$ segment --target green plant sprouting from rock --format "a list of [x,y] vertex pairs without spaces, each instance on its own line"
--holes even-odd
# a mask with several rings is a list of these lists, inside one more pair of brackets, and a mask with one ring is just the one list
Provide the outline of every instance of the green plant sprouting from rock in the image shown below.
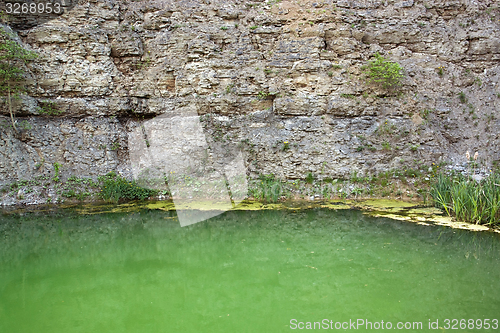
[[38,114],[42,115],[51,116],[56,116],[61,115],[64,111],[57,108],[57,103],[53,102],[46,101],[39,103],[42,105],[41,106],[37,108],[37,110]]
[[54,182],[58,182],[60,179],[59,175],[60,171],[60,169],[62,166],[60,163],[56,162],[53,165],[55,173],[53,180]]
[[401,81],[404,76],[402,73],[403,69],[398,63],[389,61],[377,52],[374,56],[376,58],[371,61],[367,65],[362,68],[365,72],[368,82],[373,83],[379,84],[385,89],[392,89],[397,87],[401,85]]
[[459,95],[458,93],[459,99],[462,104],[466,104],[468,101],[468,100],[464,92],[460,92]]

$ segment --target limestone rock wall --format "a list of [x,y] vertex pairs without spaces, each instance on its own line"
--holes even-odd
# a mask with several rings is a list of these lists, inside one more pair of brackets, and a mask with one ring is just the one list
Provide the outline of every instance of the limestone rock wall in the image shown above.
[[[160,114],[177,113],[184,108],[195,109],[201,118],[209,145],[215,150],[231,144],[244,150],[249,174],[270,173],[289,179],[302,178],[310,172],[325,177],[348,177],[352,172],[371,173],[411,164],[447,161],[457,164],[465,162],[465,150],[478,151],[482,161],[488,164],[500,160],[500,11],[498,2],[487,0],[390,0],[363,0],[203,1],[164,1],[84,0],[59,18],[17,33],[26,46],[41,55],[36,61],[28,65],[27,82],[29,93],[16,102],[16,119],[24,128],[16,135],[9,125],[8,110],[4,101],[0,102],[0,185],[52,172],[53,163],[60,163],[63,178],[74,174],[94,176],[116,169],[130,178],[127,137],[132,128]],[[390,93],[365,82],[361,68],[377,52],[401,64],[406,74],[399,94]],[[60,115],[39,115],[38,108],[53,102]]]

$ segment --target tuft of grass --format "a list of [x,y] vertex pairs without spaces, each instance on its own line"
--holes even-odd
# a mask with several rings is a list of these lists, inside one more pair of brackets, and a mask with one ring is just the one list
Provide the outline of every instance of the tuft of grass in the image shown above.
[[32,125],[26,120],[24,120],[19,123],[19,128],[23,129],[24,130],[30,130],[32,129]]
[[152,61],[150,57],[146,57],[145,59],[138,62],[136,64],[137,69],[141,70],[146,68],[150,66]]
[[420,115],[423,119],[428,120],[429,116],[432,111],[432,109],[426,109],[422,111],[421,110]]
[[268,175],[260,175],[258,179],[251,183],[250,184],[248,192],[250,196],[257,200],[261,201],[270,202],[277,202],[283,197],[287,197],[287,190],[283,183],[280,179],[276,178],[272,173]]
[[395,124],[389,123],[389,121],[387,119],[383,124],[379,126],[376,130],[377,135],[384,136],[382,135],[387,135],[392,136],[397,130],[397,128]]
[[260,100],[263,100],[267,98],[269,95],[269,93],[263,91],[259,91],[258,93],[258,97],[256,97]]
[[365,147],[372,152],[376,151],[376,148],[370,144],[366,145]]
[[117,141],[115,142],[111,145],[110,150],[115,151],[119,150],[120,147],[120,143]]
[[410,150],[414,152],[418,151],[418,149],[420,145],[416,144],[418,145],[410,145]]
[[341,97],[350,99],[354,99],[356,97],[352,94],[341,93],[340,96]]
[[48,101],[43,101],[45,102],[40,102],[41,107],[37,107],[37,113],[41,115],[50,116],[57,116],[61,115],[64,111],[57,108],[57,103]]
[[314,177],[312,173],[310,172],[309,172],[306,177],[305,179],[306,183],[311,184],[314,182]]
[[227,85],[225,89],[226,94],[227,94],[231,93],[233,88],[234,88],[234,83],[230,83],[232,84]]
[[458,220],[478,224],[496,225],[500,224],[500,173],[497,171],[481,181],[478,182],[462,175],[447,176],[443,174],[439,174],[431,185],[430,190],[430,194],[436,207],[444,209],[449,216],[453,216]]
[[459,95],[458,93],[459,99],[462,104],[466,104],[468,101],[468,100],[464,92],[460,92]]
[[468,105],[470,115],[471,113],[472,115],[475,111],[474,107],[470,102]]
[[362,183],[370,181],[368,176],[365,177],[361,176],[358,175],[357,171],[355,171],[351,174],[350,179],[350,181],[354,183]]

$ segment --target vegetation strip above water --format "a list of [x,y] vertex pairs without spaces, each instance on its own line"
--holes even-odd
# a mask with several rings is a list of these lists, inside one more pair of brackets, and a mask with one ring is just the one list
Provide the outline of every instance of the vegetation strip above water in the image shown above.
[[[450,218],[449,223],[453,220],[491,227],[500,225],[500,170],[490,170],[490,174],[478,173],[477,154],[472,157],[468,156],[469,168],[463,174],[446,168],[446,163],[435,164],[431,166],[419,165],[413,168],[407,166],[382,172],[375,175],[359,175],[354,172],[349,179],[331,179],[323,177],[321,173],[316,175],[309,173],[304,179],[284,180],[271,174],[248,179],[248,199],[236,209],[254,209],[309,208],[320,207],[324,202],[328,206],[335,205],[335,209],[352,207],[368,210],[378,210],[377,205],[371,208],[367,201],[358,200],[387,198],[400,200],[404,206],[408,200],[417,199],[417,203],[409,203],[410,206],[427,207],[437,207]],[[141,207],[152,209],[175,209],[171,201],[150,201],[172,199],[168,186],[172,179],[161,179],[167,190],[160,191],[143,182],[139,183],[127,179],[113,171],[96,179],[73,177],[63,180],[60,175],[62,164],[54,163],[52,172],[31,180],[21,181],[6,185],[2,187],[3,200],[16,197],[21,200],[26,196],[33,196],[35,204],[70,203],[79,205],[83,202],[105,202],[113,204],[104,211],[119,211]],[[217,210],[217,206],[209,195],[202,198],[194,197],[196,209]],[[397,205],[390,203],[393,211],[387,212],[385,208],[382,214],[406,215],[405,208],[397,210]],[[185,175],[179,175],[187,185],[192,186],[195,194],[198,185],[196,179],[191,180]],[[133,202],[123,205],[124,201],[147,200],[139,204]],[[177,209],[191,209],[191,203],[185,207],[177,205]],[[98,205],[96,210],[100,211],[104,206]]]

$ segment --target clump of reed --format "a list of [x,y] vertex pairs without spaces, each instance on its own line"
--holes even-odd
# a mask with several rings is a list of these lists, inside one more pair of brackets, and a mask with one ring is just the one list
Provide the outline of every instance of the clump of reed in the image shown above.
[[430,194],[436,207],[444,209],[448,215],[453,216],[458,220],[477,224],[500,225],[500,173],[498,170],[492,173],[488,176],[482,179],[475,177],[475,167],[478,153],[475,154],[473,161],[470,157],[469,152],[466,153],[470,165],[468,175],[457,174],[447,175],[442,173],[437,176],[435,182],[431,183]]

